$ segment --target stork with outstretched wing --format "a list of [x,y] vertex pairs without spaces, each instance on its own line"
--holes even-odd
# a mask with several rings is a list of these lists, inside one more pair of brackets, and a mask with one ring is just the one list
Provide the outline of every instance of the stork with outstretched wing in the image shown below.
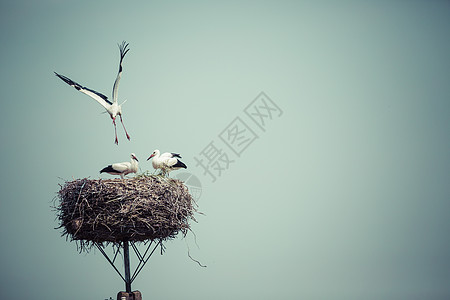
[[122,104],[118,104],[118,88],[122,72],[122,63],[123,59],[129,50],[128,45],[124,40],[121,45],[119,43],[120,57],[119,70],[115,81],[113,86],[112,97],[113,101],[111,102],[105,95],[83,86],[63,75],[59,74],[55,72],[55,75],[65,82],[79,91],[89,96],[95,100],[101,105],[102,105],[109,114],[113,122],[114,127],[115,131],[115,143],[118,144],[117,132],[116,125],[115,121],[117,116],[120,116],[120,120],[122,124],[128,140],[130,140],[130,137],[124,126],[122,118],[122,111],[121,107],[125,100]]

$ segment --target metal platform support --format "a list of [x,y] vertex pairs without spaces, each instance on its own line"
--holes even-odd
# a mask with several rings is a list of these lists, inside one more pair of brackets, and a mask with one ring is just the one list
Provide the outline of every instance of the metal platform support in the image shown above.
[[[131,285],[155,251],[158,246],[162,247],[161,248],[161,254],[163,253],[164,247],[161,241],[150,241],[143,254],[140,252],[138,247],[135,242],[129,241],[123,241],[121,247],[119,245],[116,250],[113,249],[113,256],[111,259],[105,251],[105,247],[100,243],[96,243],[94,244],[107,260],[122,279],[124,281],[127,294],[128,293],[132,293],[131,289]],[[130,259],[130,244],[138,260],[138,263],[131,276]],[[115,264],[117,257],[122,248],[123,250],[124,274],[121,273]],[[150,252],[150,250],[153,245],[153,248]]]

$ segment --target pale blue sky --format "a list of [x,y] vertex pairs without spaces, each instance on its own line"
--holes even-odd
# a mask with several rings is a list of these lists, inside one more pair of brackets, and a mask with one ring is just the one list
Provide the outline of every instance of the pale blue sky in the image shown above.
[[[75,244],[61,238],[51,206],[60,184],[73,178],[100,178],[99,170],[110,163],[128,160],[132,151],[139,157],[142,172],[152,168],[146,158],[156,149],[181,153],[189,171],[200,179],[203,189],[198,208],[204,213],[193,226],[199,249],[191,237],[168,241],[166,254],[154,256],[133,285],[147,299],[450,299],[450,173],[450,84],[450,3],[445,1],[201,1],[77,1],[1,1],[0,8],[2,116],[0,120],[1,164],[0,232],[2,273],[0,280],[4,293],[14,293],[18,299],[77,299],[81,296],[101,300],[111,297],[124,288],[122,282],[98,251],[79,255]],[[118,43],[124,40],[130,43],[119,91],[119,101],[128,100],[123,108],[124,120],[132,140],[126,141],[122,128],[118,126],[119,146],[114,145],[114,127],[99,105],[54,76],[53,70],[110,97],[118,65]],[[218,136],[238,116],[259,136],[238,158]],[[284,113],[270,121],[264,132],[245,116],[244,109],[263,90]],[[194,160],[211,141],[234,161],[213,183]],[[209,267],[201,268],[187,257],[187,243],[193,256]]]

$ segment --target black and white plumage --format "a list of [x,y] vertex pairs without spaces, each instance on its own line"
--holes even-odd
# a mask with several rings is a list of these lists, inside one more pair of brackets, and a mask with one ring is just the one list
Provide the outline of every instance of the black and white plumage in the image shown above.
[[109,165],[101,170],[100,173],[106,172],[112,175],[120,175],[122,179],[128,174],[131,173],[137,173],[138,169],[138,160],[135,154],[131,152],[131,162],[126,162],[116,163]]
[[147,160],[153,158],[152,163],[153,168],[156,169],[160,169],[163,174],[169,173],[168,172],[182,168],[187,168],[187,167],[183,162],[178,159],[181,158],[181,155],[176,153],[171,153],[165,152],[167,153],[160,154],[160,150],[156,149]]
[[[117,116],[119,116],[128,140],[130,140],[130,137],[125,128],[122,118],[122,112],[121,105],[118,104],[118,88],[122,72],[122,63],[123,59],[128,52],[128,43],[124,42],[119,45],[120,54],[120,58],[119,69],[116,79],[113,86],[112,97],[113,101],[108,100],[108,97],[100,93],[88,88],[83,86],[63,75],[54,72],[56,76],[65,82],[79,91],[89,96],[95,100],[101,105],[102,105],[109,114],[113,122],[114,127],[115,131],[115,143],[118,144],[117,132],[115,120]],[[126,102],[124,101],[122,105]]]

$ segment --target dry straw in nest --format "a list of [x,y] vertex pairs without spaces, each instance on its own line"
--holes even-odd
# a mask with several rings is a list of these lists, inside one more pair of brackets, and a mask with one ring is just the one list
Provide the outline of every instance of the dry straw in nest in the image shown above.
[[87,250],[97,243],[119,243],[123,241],[136,241],[157,240],[162,241],[173,238],[181,231],[185,235],[190,228],[189,223],[190,219],[194,220],[195,204],[187,188],[180,180],[157,176],[142,175],[129,179],[106,179],[91,180],[86,178],[69,181],[62,185],[58,195],[60,202],[56,207],[60,225],[63,230],[62,235],[80,242],[82,250]]

